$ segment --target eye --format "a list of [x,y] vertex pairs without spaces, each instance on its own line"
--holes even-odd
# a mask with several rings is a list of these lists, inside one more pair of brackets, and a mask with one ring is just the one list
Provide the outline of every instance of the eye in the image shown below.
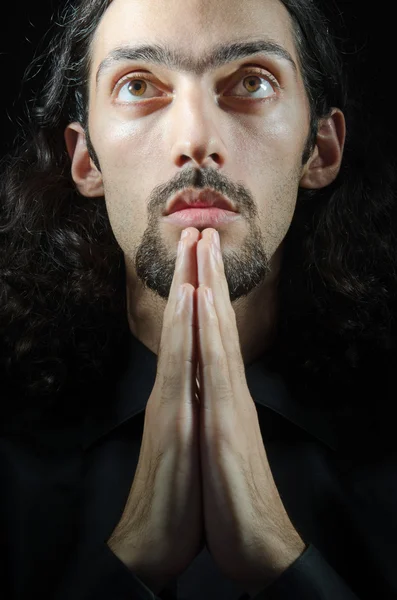
[[[136,76],[128,75],[119,82],[116,91],[117,99],[122,103],[134,103],[134,99],[137,101],[150,98],[155,97],[157,88],[139,74]],[[248,92],[247,96],[256,99],[264,99],[272,96],[280,87],[275,78],[267,73],[265,77],[259,74],[251,73],[243,77],[241,81],[231,89],[239,88],[244,92]],[[155,94],[147,95],[147,90],[153,90]],[[227,95],[237,95],[235,94],[224,94]]]
[[[244,92],[248,92],[248,97],[260,99],[266,98],[272,96],[279,87],[279,85],[275,79],[269,74],[264,77],[257,74],[249,74],[242,79],[233,89],[239,88]],[[228,93],[227,95],[237,95]]]
[[[143,78],[134,78],[129,75],[128,78],[122,79],[118,87],[117,97],[121,103],[134,103],[134,98],[139,101],[142,97],[144,98],[153,97],[146,94],[147,90],[151,88],[155,90],[156,88]],[[125,81],[124,85],[120,85],[124,82]]]

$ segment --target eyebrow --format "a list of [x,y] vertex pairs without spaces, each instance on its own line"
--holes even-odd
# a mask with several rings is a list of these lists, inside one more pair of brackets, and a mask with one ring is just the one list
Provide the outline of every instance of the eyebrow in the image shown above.
[[168,46],[158,44],[154,45],[124,46],[116,48],[101,62],[96,75],[96,83],[98,84],[100,77],[117,63],[128,60],[152,63],[177,71],[190,73],[200,76],[207,71],[220,67],[228,63],[260,53],[277,57],[286,61],[293,67],[295,77],[298,70],[295,62],[289,52],[283,47],[271,39],[263,39],[255,41],[245,41],[218,45],[212,52],[197,60],[190,56],[186,56],[175,50],[171,50]]

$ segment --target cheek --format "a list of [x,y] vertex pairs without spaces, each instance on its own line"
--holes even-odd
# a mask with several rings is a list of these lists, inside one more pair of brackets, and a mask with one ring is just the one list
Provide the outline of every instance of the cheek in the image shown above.
[[286,185],[290,186],[292,181],[296,183],[299,179],[302,163],[302,155],[305,144],[309,126],[305,124],[305,113],[298,114],[295,108],[286,106],[264,116],[257,116],[240,126],[238,133],[235,137],[238,141],[234,150],[236,154],[239,173],[243,175],[249,185],[253,185],[252,189],[267,197],[275,193],[276,189]]
[[282,110],[283,116],[275,113],[268,119],[264,123],[263,128],[258,132],[257,139],[257,145],[261,150],[262,158],[269,164],[278,164],[282,170],[288,171],[301,161],[303,149],[307,134],[304,115],[300,114],[296,114],[294,110],[288,111],[286,106]]
[[155,170],[162,164],[161,153],[161,147],[153,129],[149,127],[142,127],[141,123],[111,120],[99,131],[94,144],[101,165],[106,199],[109,204],[123,206],[129,211],[133,208],[140,219],[147,218],[147,201],[159,176]]
[[273,240],[277,246],[284,237],[290,225],[295,209],[298,189],[302,166],[302,155],[309,127],[308,120],[306,129],[305,113],[298,114],[294,107],[284,110],[278,110],[260,120],[260,126],[257,122],[244,129],[244,134],[240,138],[240,154],[243,160],[239,164],[239,169],[245,169],[244,179],[254,195],[258,210],[258,216],[262,231],[266,234],[268,240]]
[[244,115],[235,120],[233,125],[232,146],[232,155],[237,156],[236,165],[240,168],[256,177],[261,175],[267,179],[276,171],[279,177],[287,174],[301,165],[302,155],[309,129],[309,117],[304,98],[296,94],[292,100],[286,99],[272,103],[265,104],[262,111],[256,114]]
[[153,149],[157,150],[158,146],[149,132],[144,131],[142,127],[137,127],[136,123],[121,123],[110,119],[101,129],[96,128],[96,135],[91,138],[100,163],[102,172],[106,205],[110,223],[116,238],[123,251],[132,256],[135,250],[135,243],[139,240],[148,224],[148,201],[157,177],[153,172],[153,167],[159,163]]
[[110,171],[120,173],[127,172],[131,175],[130,169],[139,167],[141,169],[150,160],[152,162],[157,148],[154,132],[148,128],[143,128],[141,124],[131,120],[128,122],[124,121],[110,120],[101,130],[98,139],[98,156]]

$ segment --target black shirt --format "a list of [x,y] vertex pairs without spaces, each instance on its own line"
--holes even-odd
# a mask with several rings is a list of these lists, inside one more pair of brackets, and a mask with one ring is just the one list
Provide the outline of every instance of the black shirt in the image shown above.
[[[85,417],[66,422],[47,419],[30,426],[18,421],[3,424],[0,446],[0,473],[2,490],[0,499],[1,575],[0,588],[8,600],[27,600],[33,598],[61,600],[153,600],[156,596],[111,552],[106,543],[121,517],[129,494],[139,457],[146,405],[155,381],[157,356],[129,334],[122,370],[102,399],[93,396],[90,411]],[[264,443],[274,479],[291,521],[308,547],[302,555],[273,583],[255,596],[255,600],[386,600],[397,599],[397,453],[393,451],[372,458],[370,453],[352,455],[344,449],[336,421],[322,409],[303,409],[278,375],[269,369],[264,355],[246,368],[247,384],[256,405]],[[245,590],[223,577],[205,547],[183,574],[169,584],[157,597],[167,600],[237,600],[245,597]]]

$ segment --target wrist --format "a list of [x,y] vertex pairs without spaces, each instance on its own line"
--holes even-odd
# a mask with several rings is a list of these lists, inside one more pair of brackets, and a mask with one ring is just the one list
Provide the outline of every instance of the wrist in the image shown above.
[[140,560],[132,557],[131,549],[128,549],[121,544],[117,544],[109,540],[107,543],[110,549],[121,562],[148,588],[157,596],[167,584],[170,578],[163,575],[156,575],[155,570],[144,564]]
[[259,593],[274,582],[304,553],[308,546],[299,537],[299,541],[297,540],[291,545],[286,548],[281,552],[274,553],[272,560],[267,562],[262,571],[254,582],[246,588],[250,598],[254,598]]

